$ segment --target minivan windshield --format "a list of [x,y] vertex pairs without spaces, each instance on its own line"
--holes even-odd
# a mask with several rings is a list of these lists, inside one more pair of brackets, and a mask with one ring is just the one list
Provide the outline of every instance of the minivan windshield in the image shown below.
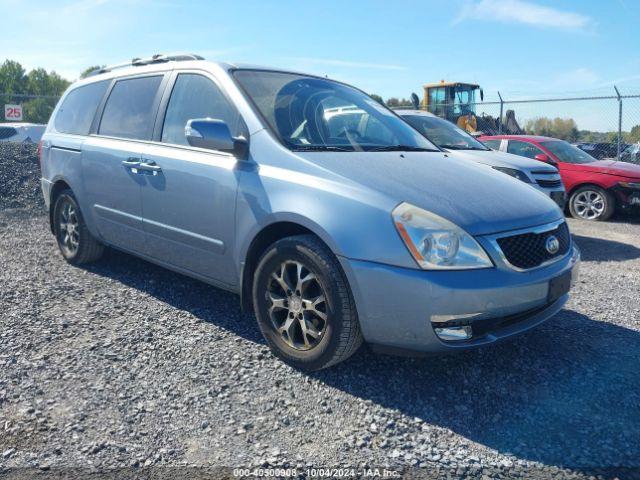
[[539,143],[546,148],[558,158],[562,162],[578,164],[583,164],[595,162],[597,160],[587,153],[565,141],[559,140],[555,140],[551,141],[544,141]]
[[441,118],[424,115],[413,115],[409,114],[405,115],[401,113],[400,115],[412,126],[432,142],[441,148],[452,150],[479,150],[486,151],[491,150],[467,133],[450,122]]
[[326,79],[283,72],[241,69],[234,71],[234,76],[272,130],[287,148],[297,151],[439,151],[437,147],[427,140],[388,109],[360,91],[344,84]]

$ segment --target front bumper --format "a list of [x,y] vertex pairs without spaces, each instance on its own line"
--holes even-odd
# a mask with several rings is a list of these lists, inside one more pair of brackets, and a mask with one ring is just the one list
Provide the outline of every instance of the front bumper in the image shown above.
[[[574,245],[565,257],[551,265],[524,272],[516,272],[496,258],[488,241],[478,238],[494,260],[496,267],[489,269],[458,271],[427,271],[397,267],[365,261],[339,258],[350,283],[356,304],[362,331],[366,342],[391,352],[443,352],[460,350],[493,343],[523,332],[543,322],[557,313],[567,301],[568,293],[548,302],[549,281],[572,271],[572,283],[577,278],[580,254]],[[466,325],[476,326],[477,333],[469,340],[451,342],[442,340],[436,335],[435,328],[460,319]]]
[[640,189],[634,189],[617,186],[611,189],[616,195],[618,203],[624,208],[640,208]]

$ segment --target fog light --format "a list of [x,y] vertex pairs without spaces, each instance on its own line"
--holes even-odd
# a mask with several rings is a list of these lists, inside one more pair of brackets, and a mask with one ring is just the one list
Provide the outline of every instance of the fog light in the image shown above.
[[436,334],[441,340],[448,341],[458,341],[467,340],[472,337],[472,327],[467,325],[468,326],[458,326],[442,328],[434,328]]

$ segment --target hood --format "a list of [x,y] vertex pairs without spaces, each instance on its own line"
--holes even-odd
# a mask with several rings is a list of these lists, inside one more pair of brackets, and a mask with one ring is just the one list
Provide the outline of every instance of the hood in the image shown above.
[[494,167],[514,168],[523,171],[536,171],[553,173],[557,173],[557,169],[551,165],[535,160],[503,152],[491,150],[487,151],[473,150],[453,150],[448,152],[448,156],[469,161],[473,161]]
[[563,168],[567,170],[582,171],[594,172],[640,179],[640,165],[612,160],[599,160],[597,161],[585,164],[579,164],[563,163]]
[[383,194],[398,204],[405,201],[434,213],[451,221],[473,235],[483,235],[529,227],[548,223],[562,218],[563,214],[553,201],[541,192],[516,179],[482,165],[438,152],[346,152],[337,153],[317,152],[295,152],[302,158],[345,178]]

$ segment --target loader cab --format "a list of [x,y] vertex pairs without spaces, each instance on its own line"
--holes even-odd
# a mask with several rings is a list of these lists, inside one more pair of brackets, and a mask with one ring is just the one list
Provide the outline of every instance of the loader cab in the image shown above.
[[471,114],[475,116],[476,102],[483,100],[483,92],[479,85],[459,82],[446,82],[443,80],[438,83],[424,85],[424,89],[423,108],[432,113],[451,122],[456,123],[461,116]]

